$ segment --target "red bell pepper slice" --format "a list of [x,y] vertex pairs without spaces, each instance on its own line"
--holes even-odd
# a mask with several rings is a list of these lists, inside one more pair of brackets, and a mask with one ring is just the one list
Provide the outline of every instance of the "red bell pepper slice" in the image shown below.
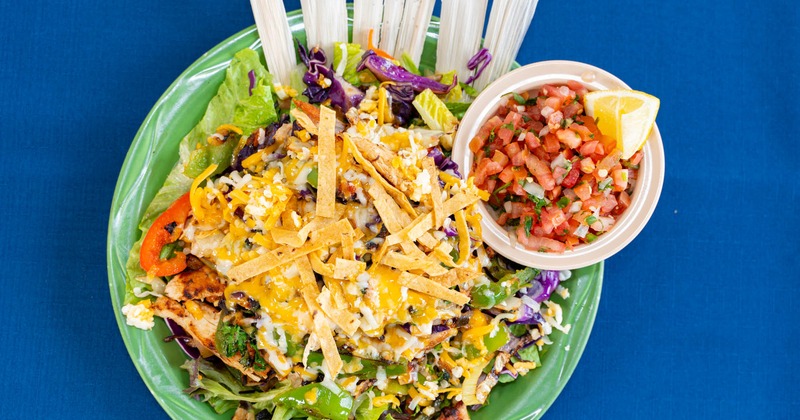
[[154,221],[145,235],[140,252],[140,265],[149,275],[158,277],[174,275],[187,268],[186,255],[182,252],[175,252],[175,256],[166,260],[160,260],[160,252],[164,246],[177,240],[181,233],[178,227],[182,227],[192,209],[188,192],[178,199]]

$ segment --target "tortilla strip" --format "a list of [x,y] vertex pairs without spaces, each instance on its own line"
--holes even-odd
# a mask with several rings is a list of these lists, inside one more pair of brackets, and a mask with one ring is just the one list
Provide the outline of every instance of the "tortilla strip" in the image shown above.
[[[393,245],[399,243],[403,240],[409,240],[414,241],[418,239],[425,233],[433,229],[437,229],[442,225],[435,225],[433,216],[430,212],[417,217],[412,223],[396,234],[392,234],[386,237],[386,243]],[[443,203],[443,217],[448,217],[458,211],[479,200],[479,196],[463,193],[458,193]]]
[[454,248],[450,244],[445,242],[440,242],[434,249],[432,253],[433,256],[442,263],[450,267],[455,267],[456,263],[454,262],[450,254]]
[[366,270],[366,264],[361,261],[356,261],[340,258],[336,258],[334,266],[334,273],[333,278],[335,279],[344,280],[349,279],[357,275]]
[[470,269],[457,267],[449,270],[446,274],[439,276],[432,276],[431,279],[448,288],[452,287],[472,281],[482,274],[478,271],[474,271]]
[[431,276],[439,276],[448,274],[448,269],[440,265],[438,260],[432,259],[423,255],[422,259],[418,257],[417,258],[395,252],[389,252],[381,259],[381,264],[382,264],[405,271],[414,270],[421,270]]
[[327,264],[321,260],[319,253],[321,251],[317,251],[308,254],[309,259],[312,266],[313,271],[325,277],[334,277],[334,268],[332,264]]
[[352,232],[352,227],[347,219],[342,219],[315,232],[314,238],[308,241],[301,246],[296,248],[285,245],[268,253],[234,267],[228,271],[228,277],[235,282],[240,282],[268,271],[282,265],[289,263],[312,252],[320,249],[326,246],[330,246],[341,241],[341,233],[346,232]]
[[434,281],[424,277],[405,272],[400,275],[398,280],[400,284],[418,292],[430,295],[437,298],[455,303],[459,305],[464,305],[469,302],[469,297],[464,294],[448,288]]
[[336,137],[335,130],[336,114],[332,109],[322,106],[320,110],[320,119],[318,141],[318,152],[317,156],[318,164],[318,183],[316,209],[316,215],[320,217],[334,217],[335,213],[336,177],[336,156],[335,145]]
[[310,314],[313,321],[314,331],[320,342],[324,358],[324,363],[326,363],[332,378],[335,378],[341,370],[343,364],[336,345],[327,317],[317,301],[320,295],[315,276],[308,258],[304,256],[297,261],[297,265],[301,280],[301,293],[311,313]]
[[373,203],[389,233],[396,233],[402,230],[404,226],[408,225],[412,220],[410,216],[404,212],[379,182],[372,182],[367,191],[367,192],[373,199]]
[[439,183],[439,171],[432,157],[425,157],[422,162],[424,170],[430,175],[431,183],[431,196],[434,218],[434,224],[437,226],[441,226],[444,222],[445,217],[444,213],[441,187]]
[[469,255],[470,247],[470,240],[467,222],[466,223],[465,211],[462,209],[456,212],[455,215],[457,229],[459,236],[459,257],[457,263],[455,264],[460,265],[466,261]]
[[384,178],[368,159],[363,156],[358,148],[350,137],[346,135],[341,135],[350,152],[356,160],[363,168],[366,172],[381,184],[387,192],[408,215],[413,218],[417,217],[416,211],[411,205],[406,195]]
[[342,257],[347,260],[355,260],[354,241],[353,236],[348,232],[346,232],[341,235],[342,237],[341,243]]
[[318,296],[317,301],[324,313],[346,333],[351,336],[355,334],[360,325],[360,321],[353,314],[339,306],[335,301],[333,297],[333,294],[328,287],[324,287]]
[[295,108],[290,111],[290,116],[294,117],[295,121],[311,135],[318,135],[318,129],[317,125],[309,115],[298,108]]

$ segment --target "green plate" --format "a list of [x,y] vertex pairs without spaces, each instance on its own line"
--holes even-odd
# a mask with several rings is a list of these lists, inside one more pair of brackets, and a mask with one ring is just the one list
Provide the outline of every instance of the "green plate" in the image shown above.
[[[126,325],[120,309],[125,293],[125,265],[129,251],[139,236],[137,225],[144,211],[177,160],[179,141],[201,118],[209,101],[215,94],[224,77],[225,70],[235,52],[248,47],[260,50],[260,43],[255,27],[250,27],[219,44],[197,60],[171,85],[151,110],[134,138],[119,175],[111,207],[107,247],[107,262],[112,305],[121,334],[133,362],[155,399],[172,418],[216,419],[231,417],[217,415],[207,404],[190,399],[181,391],[188,387],[188,375],[179,367],[186,357],[176,343],[166,343],[161,339],[170,334],[164,322],[158,321],[152,331],[143,331]],[[541,354],[543,366],[512,383],[499,385],[490,395],[489,405],[474,414],[474,419],[531,419],[540,417],[558,396],[574,370],[587,343],[598,307],[602,283],[603,263],[574,271],[572,279],[564,283],[572,296],[562,304],[566,324],[573,325],[569,335],[556,332],[550,336],[554,342]],[[435,20],[431,25],[422,59],[423,66],[433,68],[438,24]],[[299,11],[289,13],[289,24],[295,36],[304,41],[302,16]]]

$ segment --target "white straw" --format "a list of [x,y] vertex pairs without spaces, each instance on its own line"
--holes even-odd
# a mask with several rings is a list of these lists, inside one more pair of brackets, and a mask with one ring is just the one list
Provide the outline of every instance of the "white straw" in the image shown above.
[[393,54],[395,58],[401,57],[403,53],[407,54],[415,64],[418,64],[424,47],[424,43],[433,12],[434,0],[406,0],[404,6],[402,17]]
[[391,53],[394,51],[397,44],[398,33],[403,14],[405,0],[385,0],[383,14],[383,19],[381,27],[379,48],[384,51]]
[[493,58],[482,74],[475,82],[475,88],[481,90],[501,75],[507,72],[517,55],[534,15],[538,0],[496,0],[493,4],[485,37],[484,47],[488,49]]
[[290,85],[290,74],[297,64],[291,32],[289,28],[284,5],[282,0],[251,0],[251,5],[265,58],[268,69],[276,78],[275,82],[286,86]]
[[368,37],[370,29],[374,30],[373,35],[373,41],[375,45],[379,45],[380,30],[383,13],[383,0],[354,0],[353,29],[353,43],[360,44],[365,50],[368,44]]
[[437,47],[436,73],[445,73],[455,70],[460,81],[466,81],[473,72],[467,68],[467,63],[480,49],[481,36],[486,16],[488,0],[472,0],[468,1],[450,0],[442,0],[439,36]]

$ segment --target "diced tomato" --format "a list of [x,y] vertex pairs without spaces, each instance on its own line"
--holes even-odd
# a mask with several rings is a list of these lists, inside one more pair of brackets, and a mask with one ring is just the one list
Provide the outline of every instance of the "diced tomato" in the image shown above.
[[529,149],[533,150],[541,146],[541,143],[539,139],[534,133],[530,132],[528,132],[525,137],[525,142]]
[[638,165],[643,157],[643,153],[642,151],[638,151],[629,159],[629,163],[632,165]]
[[577,164],[573,164],[573,167],[564,179],[561,184],[564,188],[573,188],[577,181],[580,175],[580,171]]
[[521,143],[516,141],[512,141],[514,142],[511,142],[507,145],[503,149],[506,155],[513,159],[514,155],[515,155],[520,152],[521,147]]
[[554,153],[558,152],[560,148],[558,138],[553,133],[549,133],[545,136],[543,146],[544,150],[549,153]]
[[503,213],[498,217],[497,222],[499,225],[504,226],[507,222],[509,218],[509,214],[507,213]]
[[551,108],[556,111],[558,111],[561,109],[562,99],[560,98],[554,97],[550,97],[545,100],[545,106],[547,106]]
[[523,120],[522,115],[516,112],[513,111],[508,113],[508,114],[504,120],[503,124],[512,124],[514,128],[515,129],[520,128],[519,127]]
[[574,149],[580,146],[581,142],[581,137],[577,133],[572,130],[568,129],[561,129],[556,132],[557,139],[568,147]]
[[583,201],[585,201],[591,198],[592,189],[590,183],[584,182],[574,186],[573,190],[578,197]]
[[501,172],[503,170],[503,166],[487,158],[480,161],[476,169],[474,177],[475,177],[475,184],[480,187],[484,186],[487,177]]
[[478,131],[475,136],[470,143],[470,150],[474,153],[478,153],[479,150],[482,149],[488,139],[489,135],[498,127],[501,125],[503,120],[498,116],[494,116],[487,121]]
[[617,169],[612,171],[612,176],[615,187],[621,191],[627,188],[628,182],[628,169]]
[[631,198],[630,196],[627,192],[623,191],[622,191],[619,196],[618,205],[622,207],[624,208],[622,209],[629,207],[631,202]]
[[563,107],[562,111],[565,118],[573,118],[577,114],[583,111],[583,105],[579,103],[573,102]]
[[617,197],[613,194],[603,195],[604,198],[600,207],[603,214],[607,214],[611,212],[618,204]]
[[[517,153],[509,155],[511,159],[511,164],[515,166],[524,166],[527,159],[530,153],[527,148],[523,148]],[[521,144],[520,142],[516,144]]]
[[[515,179],[514,176],[513,167],[511,166],[507,166],[499,173],[498,177],[503,183],[503,185],[510,182]],[[494,190],[489,190],[492,191]]]
[[508,144],[512,139],[514,134],[513,130],[512,130],[504,126],[496,129],[496,137],[503,146]]
[[567,172],[566,168],[565,168],[561,166],[558,166],[553,169],[552,173],[553,177],[557,180],[562,179],[566,176]]
[[588,156],[594,153],[597,148],[599,144],[599,141],[593,140],[594,141],[589,141],[582,144],[580,148],[580,154],[584,156]]
[[554,179],[549,166],[534,155],[530,155],[527,160],[526,163],[527,168],[545,190],[552,190],[555,186],[555,179]]
[[526,196],[526,192],[525,191],[522,187],[520,183],[519,179],[517,179],[511,184],[510,189],[511,193],[518,196]]
[[553,239],[541,237],[533,235],[527,236],[524,227],[520,226],[517,229],[517,241],[528,249],[538,251],[560,253],[564,251],[566,247],[564,243]]
[[487,179],[486,184],[486,190],[489,191],[494,191],[497,185],[497,180],[493,179]]
[[568,82],[567,80],[567,85],[570,89],[574,91],[576,95],[580,97],[581,99],[588,93],[588,89],[579,82],[571,80],[569,80]]
[[509,162],[509,158],[502,152],[498,150],[493,152],[492,159],[495,163],[496,162],[502,166],[505,167],[508,162]]

